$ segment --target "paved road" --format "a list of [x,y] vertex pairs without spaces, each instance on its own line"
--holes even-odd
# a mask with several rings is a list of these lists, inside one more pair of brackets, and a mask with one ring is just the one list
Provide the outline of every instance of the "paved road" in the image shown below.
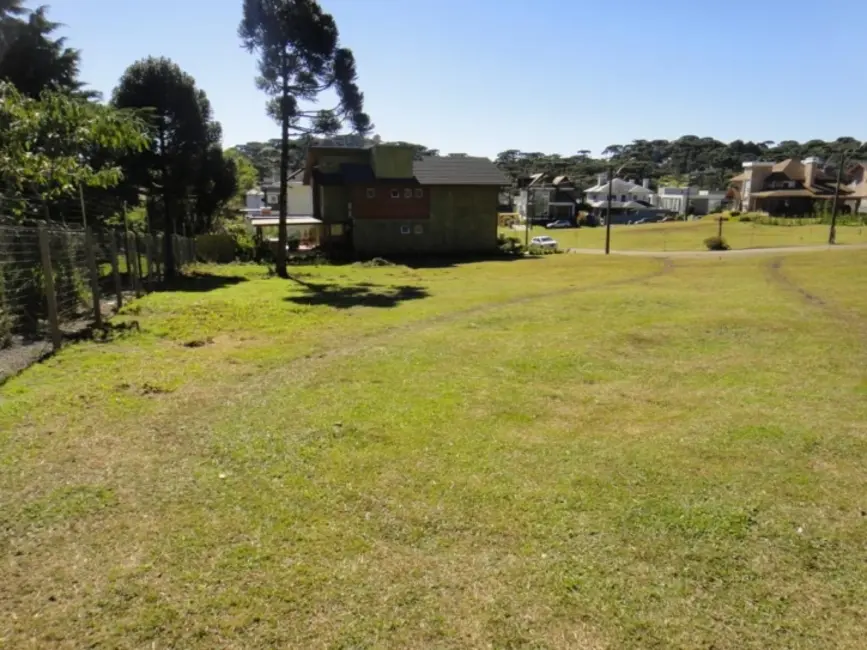
[[[697,258],[707,257],[716,255],[721,257],[800,253],[827,251],[860,250],[867,250],[867,244],[843,244],[832,246],[825,244],[819,245],[761,248],[740,249],[725,251],[650,251],[628,250],[611,250],[612,255],[672,258],[680,258],[684,257]],[[604,255],[604,249],[570,248],[566,252],[575,254]]]

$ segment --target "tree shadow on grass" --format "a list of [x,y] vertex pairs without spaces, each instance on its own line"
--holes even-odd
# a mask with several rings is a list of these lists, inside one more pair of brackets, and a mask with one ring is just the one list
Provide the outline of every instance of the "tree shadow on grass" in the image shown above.
[[522,256],[495,254],[488,255],[470,255],[436,256],[398,257],[390,257],[389,260],[395,264],[407,267],[411,269],[442,268],[447,268],[484,262],[525,262],[539,258],[535,256]]
[[247,278],[239,276],[217,275],[206,273],[191,272],[191,273],[180,274],[174,279],[163,284],[160,289],[164,291],[197,292],[206,292],[238,284],[247,281]]
[[324,283],[315,283],[307,282],[297,278],[291,278],[297,283],[303,287],[304,291],[301,295],[293,295],[286,298],[287,301],[297,304],[311,306],[324,305],[339,309],[346,309],[357,307],[391,308],[402,302],[421,299],[429,297],[429,292],[423,287],[406,285],[400,286],[386,286],[373,284],[365,282],[352,285],[343,285]]

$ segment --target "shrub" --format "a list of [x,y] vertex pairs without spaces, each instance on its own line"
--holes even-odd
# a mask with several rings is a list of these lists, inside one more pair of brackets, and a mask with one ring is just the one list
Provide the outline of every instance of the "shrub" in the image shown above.
[[747,214],[739,218],[740,223],[741,222],[751,222],[753,219],[751,215]]
[[519,256],[524,254],[524,247],[519,238],[514,236],[510,236],[498,235],[498,247],[501,253],[510,256]]
[[533,256],[539,256],[559,254],[563,252],[562,250],[555,248],[544,247],[536,245],[531,245],[528,250],[528,253]]
[[255,258],[256,245],[248,227],[244,224],[240,223],[236,223],[228,226],[225,231],[232,239],[234,243],[234,254],[237,259],[243,261],[249,261]]
[[718,236],[714,236],[708,238],[704,240],[704,244],[708,250],[715,251],[725,251],[730,249],[730,247],[724,238]]
[[729,214],[732,217],[739,217],[741,214],[741,212],[739,211],[730,211]]
[[299,250],[300,244],[300,237],[297,235],[290,235],[287,241],[288,250],[293,252]]

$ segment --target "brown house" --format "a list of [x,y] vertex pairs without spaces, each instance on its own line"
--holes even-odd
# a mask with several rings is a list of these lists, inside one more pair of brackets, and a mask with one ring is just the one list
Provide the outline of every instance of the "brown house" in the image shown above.
[[312,186],[313,216],[323,222],[322,244],[327,248],[352,250],[360,254],[445,254],[494,251],[497,245],[498,201],[500,189],[509,182],[489,159],[469,157],[415,157],[413,148],[391,145],[375,145],[361,148],[319,146],[309,149],[304,174],[304,183]]
[[743,162],[744,171],[730,180],[728,197],[736,208],[742,211],[761,211],[780,216],[802,216],[812,214],[837,196],[841,208],[846,211],[858,209],[861,199],[867,198],[867,181],[863,165],[858,164],[844,174],[838,191],[835,174],[828,173],[818,158],[808,158],[802,161],[788,159],[777,163],[767,162]]

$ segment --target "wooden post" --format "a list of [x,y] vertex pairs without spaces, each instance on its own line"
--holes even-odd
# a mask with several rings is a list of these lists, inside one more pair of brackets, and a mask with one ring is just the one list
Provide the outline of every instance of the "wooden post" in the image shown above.
[[723,225],[723,218],[721,215],[718,220],[718,237],[722,239]]
[[136,238],[136,234],[130,234],[128,241],[128,252],[127,256],[131,261],[131,266],[129,270],[132,278],[132,285],[137,297],[141,297],[142,293],[140,284],[139,259]]
[[54,283],[53,272],[50,253],[50,234],[44,225],[39,227],[39,243],[43,268],[44,287],[46,296],[47,308],[52,341],[54,350],[59,350],[62,343]]
[[100,297],[98,268],[97,267],[93,234],[90,228],[85,228],[85,244],[87,260],[90,276],[95,326],[102,327],[101,301]]
[[145,237],[145,247],[147,266],[147,277],[148,291],[154,291],[154,269],[153,271],[154,263],[153,238],[147,234]]
[[129,290],[134,291],[135,289],[135,285],[133,269],[133,258],[131,253],[130,238],[130,234],[126,230],[122,236],[124,244],[124,254],[126,261],[127,273],[129,281]]
[[123,303],[121,277],[120,279],[117,239],[117,233],[114,231],[110,231],[110,251],[112,268],[117,304],[117,311],[121,308]]
[[85,203],[83,188],[83,186],[79,183],[79,196],[82,215],[82,221],[83,227],[87,228],[87,223]]

